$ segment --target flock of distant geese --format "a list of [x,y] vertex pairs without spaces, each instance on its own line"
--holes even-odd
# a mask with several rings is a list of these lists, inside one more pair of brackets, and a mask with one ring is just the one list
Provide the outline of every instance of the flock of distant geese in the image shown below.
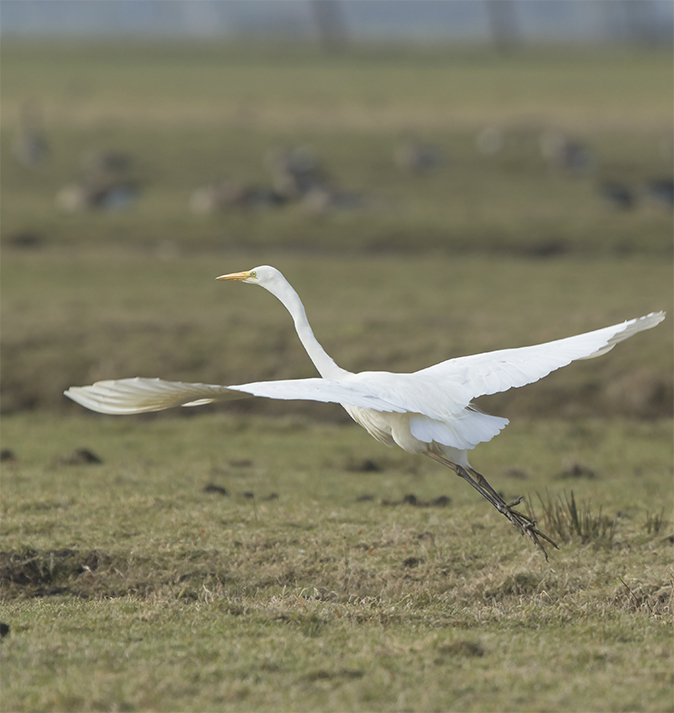
[[[230,179],[198,187],[189,198],[189,209],[196,214],[213,214],[237,208],[263,209],[298,203],[311,213],[368,209],[381,203],[359,192],[341,190],[335,183],[310,147],[301,146],[286,150],[276,149],[268,152],[265,161],[271,176],[270,186],[244,184]],[[141,197],[140,183],[132,178],[133,156],[122,152],[100,150],[87,153],[82,159],[82,176],[79,181],[65,186],[56,194],[56,206],[67,214],[95,210],[119,211],[132,207]],[[599,165],[596,155],[589,145],[558,130],[509,130],[490,125],[479,132],[475,140],[476,150],[484,156],[496,156],[506,151],[506,146],[536,139],[540,156],[551,169],[572,177],[588,177],[597,175]],[[599,180],[595,182],[597,194],[616,210],[629,211],[645,199],[669,209],[674,206],[674,182],[669,174],[634,184],[616,180]],[[49,144],[40,117],[39,107],[27,102],[22,108],[19,126],[13,146],[16,159],[25,167],[36,168],[49,159]],[[441,147],[407,138],[396,146],[393,153],[393,162],[398,169],[411,175],[424,176],[440,171],[450,162]],[[668,166],[672,164],[672,142],[669,138],[660,148]]]

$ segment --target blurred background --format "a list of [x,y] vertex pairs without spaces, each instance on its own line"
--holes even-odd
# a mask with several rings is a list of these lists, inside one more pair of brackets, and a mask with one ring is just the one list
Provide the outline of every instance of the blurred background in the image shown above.
[[[672,135],[674,5],[668,0],[373,0],[119,0],[112,2],[5,0],[0,4],[2,94],[0,146],[2,205],[2,411],[77,412],[61,395],[69,385],[137,375],[225,384],[314,374],[281,307],[261,291],[215,283],[215,275],[269,262],[283,270],[302,296],[319,339],[343,368],[412,371],[452,356],[558,338],[672,305]],[[671,319],[601,360],[558,373],[532,391],[498,395],[484,406],[505,415],[617,415],[646,418],[672,415]],[[345,417],[337,408],[238,402],[226,408],[278,414],[294,408],[335,420]]]
[[539,41],[671,43],[674,11],[669,0],[594,0],[590,2],[571,2],[567,0],[200,0],[178,0],[168,3],[163,0],[130,0],[108,3],[83,3],[78,0],[7,0],[3,5],[3,35],[77,36],[132,35],[147,37],[173,37],[280,38],[296,41],[319,41],[331,46],[351,41],[366,42],[374,40],[429,41],[491,41],[497,44]]

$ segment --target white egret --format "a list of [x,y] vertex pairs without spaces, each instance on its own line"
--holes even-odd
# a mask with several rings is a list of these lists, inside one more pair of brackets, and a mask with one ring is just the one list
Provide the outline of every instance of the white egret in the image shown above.
[[299,296],[278,270],[267,265],[251,270],[221,276],[215,279],[237,281],[262,286],[279,299],[293,318],[298,337],[322,378],[271,381],[228,386],[164,381],[159,379],[139,378],[99,381],[90,386],[71,387],[64,394],[89,409],[106,414],[134,414],[162,410],[177,406],[197,406],[216,401],[256,396],[288,400],[307,400],[338,403],[377,440],[389,446],[396,444],[407,452],[425,454],[451,469],[480,493],[523,534],[527,534],[548,558],[540,539],[556,544],[537,529],[535,521],[513,509],[522,498],[508,504],[468,462],[467,453],[479,443],[489,441],[507,425],[508,419],[482,413],[471,405],[472,399],[534,382],[575,360],[603,355],[621,341],[662,321],[665,313],[659,312],[594,331],[533,346],[502,350],[451,359],[413,373],[368,372],[352,373],[338,366],[315,338]]

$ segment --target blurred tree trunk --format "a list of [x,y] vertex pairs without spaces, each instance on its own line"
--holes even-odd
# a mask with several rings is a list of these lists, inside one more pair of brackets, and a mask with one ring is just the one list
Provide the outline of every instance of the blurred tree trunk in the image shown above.
[[488,15],[492,38],[497,49],[504,51],[511,49],[521,41],[521,35],[515,2],[512,0],[485,0],[486,8]]
[[347,43],[347,29],[342,7],[339,0],[311,0],[311,5],[318,32],[319,39],[323,47],[330,52],[336,52],[343,51]]
[[632,42],[638,44],[651,44],[662,40],[671,41],[671,31],[668,27],[660,25],[656,6],[652,0],[601,0],[605,20],[606,34],[610,40]]
[[657,12],[653,3],[651,0],[623,0],[623,4],[629,39],[633,42],[640,44],[651,44],[658,41],[659,31],[657,17]]

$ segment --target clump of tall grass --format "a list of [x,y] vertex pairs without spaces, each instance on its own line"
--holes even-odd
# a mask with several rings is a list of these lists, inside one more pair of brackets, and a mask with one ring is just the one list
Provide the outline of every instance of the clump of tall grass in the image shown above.
[[654,513],[648,512],[646,516],[646,521],[644,524],[644,528],[648,534],[658,535],[667,523],[667,519],[665,516],[664,506],[659,513]]
[[612,546],[617,522],[617,516],[612,518],[602,512],[600,505],[596,513],[589,502],[578,503],[572,490],[568,495],[564,493],[556,498],[552,498],[546,493],[545,498],[538,494],[543,512],[541,523],[544,531],[554,539],[564,542],[578,540],[583,544],[591,543]]

